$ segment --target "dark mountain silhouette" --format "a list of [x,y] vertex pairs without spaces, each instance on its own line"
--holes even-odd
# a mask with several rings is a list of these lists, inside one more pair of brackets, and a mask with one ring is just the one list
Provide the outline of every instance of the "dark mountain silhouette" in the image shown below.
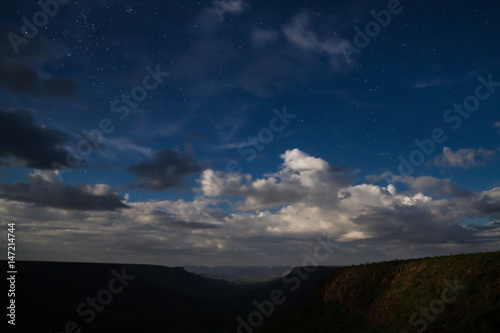
[[[147,265],[45,262],[17,261],[16,300],[16,331],[23,332],[81,333],[88,332],[217,332],[260,333],[299,332],[303,333],[342,332],[500,332],[500,252],[495,252],[388,262],[347,267],[297,267],[282,278],[258,283],[233,283],[219,279],[213,279],[187,272],[184,268]],[[234,274],[224,267],[231,275],[247,271],[243,268],[237,268]]]
[[276,314],[283,313],[302,303],[311,297],[317,284],[331,273],[335,268],[317,267],[294,293],[288,291],[298,277],[291,273],[283,279],[251,284],[231,283],[223,280],[206,278],[189,272],[179,267],[173,268],[148,265],[109,264],[18,261],[17,265],[16,296],[16,332],[81,332],[133,332],[236,332],[238,327],[237,317],[245,317],[255,309],[254,301],[265,301],[273,290],[280,288],[287,293],[287,300],[275,309]]

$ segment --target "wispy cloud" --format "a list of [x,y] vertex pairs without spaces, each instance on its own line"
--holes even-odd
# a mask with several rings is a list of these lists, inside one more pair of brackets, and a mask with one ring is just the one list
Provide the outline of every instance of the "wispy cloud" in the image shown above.
[[252,45],[255,47],[259,47],[270,43],[277,40],[279,36],[279,34],[277,31],[260,29],[261,28],[254,28],[252,31],[252,37],[251,35]]
[[[135,143],[130,142],[128,138],[122,137],[118,137],[114,138],[103,138],[103,145],[108,148],[112,151],[115,150],[128,153],[132,152],[136,152],[141,154],[147,157],[152,157],[153,153],[152,153],[151,149]],[[105,153],[104,156],[109,157],[109,153]]]
[[467,170],[471,168],[479,166],[485,162],[494,158],[497,156],[497,151],[493,150],[488,150],[481,148],[477,149],[473,148],[464,149],[460,149],[455,152],[449,147],[443,147],[443,153],[434,159],[434,165],[439,167],[446,168],[461,168]]
[[311,18],[308,12],[304,11],[291,19],[292,20],[283,26],[282,30],[288,41],[294,45],[306,51],[313,52],[319,54],[325,54],[329,56],[332,69],[340,70],[346,67],[343,53],[340,45],[343,43],[349,43],[346,39],[332,37],[320,39],[312,29],[311,24]]
[[416,82],[412,85],[412,89],[422,89],[430,87],[440,86],[448,84],[450,82],[441,78],[434,78],[432,79],[423,79]]

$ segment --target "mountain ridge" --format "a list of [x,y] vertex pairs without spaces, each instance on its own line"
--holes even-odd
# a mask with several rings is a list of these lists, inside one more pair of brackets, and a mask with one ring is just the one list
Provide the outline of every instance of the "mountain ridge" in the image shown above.
[[313,297],[306,303],[261,329],[259,333],[299,332],[303,333],[338,332],[422,332],[426,330],[444,332],[498,332],[500,324],[500,252],[493,252],[457,255],[393,261],[345,267],[334,271],[317,287]]
[[[238,323],[235,318],[255,311],[254,301],[266,299],[271,291],[277,288],[285,289],[286,283],[279,279],[263,283],[236,284],[217,279],[210,279],[187,271],[182,267],[171,267],[152,265],[95,263],[16,261],[16,267],[18,272],[16,280],[16,329],[23,331],[65,332],[67,324],[75,328],[74,332],[109,332],[113,331],[128,332],[146,331],[151,332],[236,332]],[[290,296],[286,303],[277,308],[277,313],[285,312],[310,298],[317,284],[334,269],[319,266],[301,289]],[[288,278],[295,278],[292,273]],[[6,265],[7,261],[0,261]]]

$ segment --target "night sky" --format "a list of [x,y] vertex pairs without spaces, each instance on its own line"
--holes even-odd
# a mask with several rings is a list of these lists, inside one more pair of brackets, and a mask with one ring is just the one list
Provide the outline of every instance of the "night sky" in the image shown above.
[[313,254],[320,236],[340,244],[323,264],[351,264],[403,258],[498,250],[500,246],[500,3],[496,1],[435,0],[333,1],[127,1],[24,1],[2,0],[0,11],[0,220],[4,225],[0,231],[4,243],[8,222],[16,222],[16,259],[140,263],[170,265],[298,265]]

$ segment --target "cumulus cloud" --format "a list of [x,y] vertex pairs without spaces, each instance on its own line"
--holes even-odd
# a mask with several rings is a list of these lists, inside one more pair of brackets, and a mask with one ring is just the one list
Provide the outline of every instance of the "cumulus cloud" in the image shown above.
[[37,172],[28,176],[28,183],[0,183],[0,198],[8,200],[29,203],[41,207],[50,207],[69,210],[111,211],[129,207],[123,202],[124,198],[113,192],[109,186],[104,184],[92,185],[83,185],[75,186],[64,183],[55,182],[55,174],[51,172],[41,173]]
[[495,188],[488,191],[481,193],[478,199],[473,202],[473,206],[476,211],[475,213],[480,216],[489,217],[491,216],[500,219],[500,188]]
[[[370,240],[386,241],[390,239],[413,243],[442,243],[455,242],[464,243],[476,241],[475,230],[465,228],[458,223],[468,217],[479,216],[492,218],[496,217],[496,194],[479,194],[462,188],[447,179],[443,180],[431,177],[406,177],[394,176],[390,180],[408,185],[410,191],[397,193],[395,186],[391,184],[385,187],[368,184],[353,185],[346,170],[340,171],[322,160],[296,149],[287,151],[282,155],[283,163],[279,172],[268,174],[263,178],[254,180],[248,175],[207,170],[202,174],[200,182],[203,193],[208,196],[218,197],[225,196],[238,199],[233,206],[248,213],[233,213],[233,222],[253,215],[248,211],[255,211],[254,227],[273,234],[290,234],[324,232],[342,241]],[[464,211],[457,208],[464,202],[469,202],[470,207]],[[429,195],[452,196],[447,199],[434,199]],[[261,225],[263,220],[267,220],[267,225]],[[428,230],[433,230],[431,237]]]
[[245,197],[245,202],[238,205],[239,210],[251,210],[274,209],[284,205],[302,201],[313,201],[318,200],[332,203],[338,201],[336,195],[332,195],[338,188],[350,184],[349,176],[340,169],[333,168],[324,160],[310,156],[297,149],[284,152],[281,157],[284,161],[279,172],[268,175],[264,178],[252,180],[250,175],[244,175],[207,170],[202,174],[201,181],[202,190],[205,195],[216,196]]
[[481,148],[477,149],[473,148],[464,149],[460,149],[455,152],[449,147],[443,147],[443,153],[434,159],[434,165],[439,167],[446,168],[461,168],[467,170],[471,168],[479,166],[483,162],[490,160],[496,157],[496,151],[492,150],[488,150]]
[[68,152],[61,147],[68,139],[66,134],[57,130],[49,129],[44,126],[37,123],[33,115],[28,110],[18,110],[10,111],[0,107],[0,158],[8,159],[11,165],[21,165],[29,168],[44,169],[51,169],[53,161],[64,164]]
[[[40,207],[29,201],[17,201],[0,198],[0,219],[22,220],[18,233],[25,241],[25,251],[32,258],[50,260],[61,258],[61,249],[73,257],[64,260],[88,260],[89,256],[105,261],[145,262],[163,264],[168,256],[170,265],[193,264],[222,265],[244,263],[255,265],[296,262],[313,253],[318,237],[329,237],[342,244],[325,264],[347,264],[412,256],[422,256],[498,249],[500,234],[500,187],[478,193],[457,188],[451,181],[427,177],[389,179],[407,185],[409,190],[398,192],[393,184],[385,186],[352,182],[349,170],[332,166],[326,161],[294,148],[281,155],[282,163],[278,170],[255,179],[248,175],[236,173],[224,173],[210,169],[205,170],[199,179],[200,187],[194,200],[125,202],[131,208],[100,211]],[[51,184],[52,174],[40,173],[32,176],[30,183]],[[110,189],[95,186],[90,189],[78,188],[93,195],[103,194]],[[477,224],[478,218],[490,222]],[[467,224],[468,219],[474,219],[476,224]],[[436,193],[447,198],[435,198]]]
[[139,188],[152,189],[158,191],[162,191],[171,188],[180,188],[184,187],[184,178],[189,175],[198,173],[207,168],[207,163],[196,160],[195,157],[188,153],[183,153],[173,150],[163,150],[158,152],[148,161],[135,165],[129,166],[128,170],[138,178],[138,181],[129,185],[134,188]]

